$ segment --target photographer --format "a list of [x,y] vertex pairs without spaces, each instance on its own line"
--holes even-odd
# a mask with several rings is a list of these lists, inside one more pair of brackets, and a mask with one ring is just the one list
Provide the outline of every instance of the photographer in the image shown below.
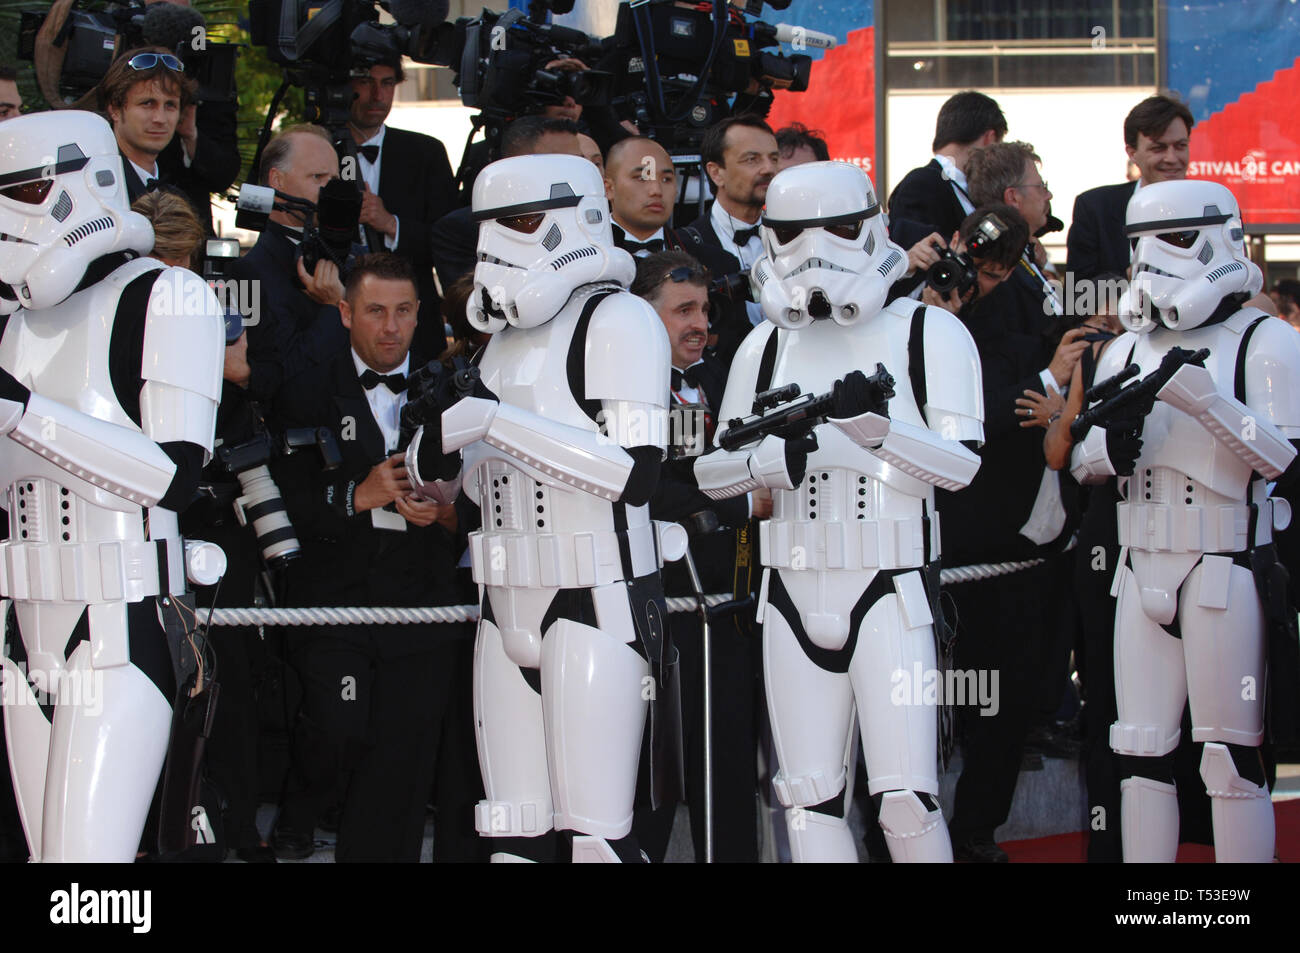
[[419,349],[433,354],[441,350],[445,342],[434,281],[430,226],[454,206],[455,192],[454,180],[443,143],[432,137],[386,125],[397,87],[405,80],[400,57],[368,67],[365,75],[354,75],[351,82],[353,93],[348,129],[357,147],[358,170],[365,190],[360,218],[372,251],[391,251],[410,262],[416,276],[421,305],[416,338]]
[[[1029,315],[1017,305],[1010,281],[1029,237],[1029,227],[1017,210],[1005,205],[982,206],[963,222],[956,241],[958,255],[968,253],[962,285],[950,293],[923,292],[924,300],[957,312],[976,342],[982,367],[985,417],[981,465],[973,482],[959,493],[937,492],[945,564],[956,566],[1027,559],[1050,554],[1050,544],[1065,532],[1066,522],[1060,482],[1046,469],[1041,434],[1021,427],[1016,400],[1027,390],[1044,393],[1052,386],[1064,389],[1086,344],[1074,342],[1082,332],[1068,334],[1059,345],[1044,333],[1044,314]],[[1052,608],[1066,601],[1068,578],[1050,561],[1011,575],[956,585],[949,589],[958,609],[957,669],[999,671],[1000,707],[995,715],[966,719],[963,761],[950,828],[956,860],[1004,862],[1007,855],[993,842],[993,832],[1007,817],[1021,765],[1023,743],[1039,701],[1049,633],[1057,630]]]
[[[715,858],[721,862],[756,862],[757,855],[755,806],[759,652],[750,616],[743,612],[711,624],[713,712],[713,811],[715,823]],[[640,260],[631,291],[652,304],[668,332],[672,361],[670,413],[700,411],[705,417],[704,432],[680,428],[678,450],[689,437],[707,446],[726,384],[726,369],[705,350],[708,321],[709,272],[682,250],[658,252]],[[649,508],[653,519],[681,522],[690,529],[700,528],[700,520],[715,526],[694,536],[690,545],[706,592],[728,591],[744,597],[757,582],[757,524],[751,521],[749,494],[715,501],[701,493],[693,478],[693,456],[665,462]],[[704,859],[703,712],[702,629],[697,615],[677,612],[669,617],[674,644],[680,651],[687,795],[696,860]],[[637,813],[636,834],[652,861],[661,861],[669,840],[676,805],[666,805],[656,812]],[[694,594],[684,562],[663,567],[665,593],[674,597]],[[770,517],[772,504],[770,492],[753,492],[754,517]],[[699,420],[694,414],[679,419]]]
[[[225,801],[221,828],[226,842],[244,862],[274,862],[274,857],[258,831],[255,817],[258,804],[258,724],[255,694],[256,671],[265,663],[265,650],[255,626],[213,626],[209,636],[217,658],[221,693],[207,747],[207,766]],[[243,607],[253,605],[260,560],[252,529],[239,526],[232,503],[241,493],[238,482],[216,458],[203,471],[197,498],[179,516],[183,538],[210,541],[220,546],[227,559],[227,569],[219,585],[195,587],[198,606]],[[170,265],[198,270],[206,235],[200,219],[185,197],[164,188],[141,195],[131,207],[151,221],[155,241],[152,256]],[[247,334],[242,334],[225,348],[224,377],[215,431],[222,447],[237,446],[253,437],[253,409],[241,387],[232,382],[247,378]]]
[[[285,383],[308,369],[328,362],[345,347],[346,336],[339,321],[337,303],[344,293],[337,265],[323,257],[308,276],[298,253],[304,224],[300,217],[277,208],[252,250],[232,266],[233,278],[252,281],[256,319],[248,328],[249,379],[239,382],[255,400],[272,403]],[[316,203],[322,185],[338,176],[338,158],[327,133],[318,126],[302,125],[280,132],[268,142],[262,157],[261,182],[288,196]]]
[[[414,498],[399,451],[399,424],[409,371],[423,367],[432,356],[410,351],[419,307],[410,265],[390,253],[361,257],[352,270],[340,309],[351,347],[301,379],[285,397],[283,418],[287,426],[329,427],[342,451],[342,466],[327,473],[313,454],[300,452],[272,465],[304,550],[287,571],[286,602],[296,606],[450,606],[466,600],[455,575],[455,507]],[[336,853],[337,861],[418,861],[421,847],[427,793],[431,787],[441,723],[445,715],[455,655],[448,635],[469,636],[469,626],[415,625],[346,625],[295,629],[285,639],[289,658],[302,680],[303,706],[295,732],[294,763],[273,842],[279,856],[302,857],[311,853],[314,824],[343,781],[344,799]],[[440,818],[440,829],[470,822],[469,798],[458,809]]]

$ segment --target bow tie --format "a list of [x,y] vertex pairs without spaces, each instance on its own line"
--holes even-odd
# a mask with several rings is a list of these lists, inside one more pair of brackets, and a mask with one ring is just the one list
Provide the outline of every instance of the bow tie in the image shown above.
[[379,156],[381,147],[378,145],[363,145],[359,147],[359,151],[366,159],[369,163],[374,164],[377,160]]
[[644,251],[649,254],[660,252],[664,250],[665,244],[662,239],[654,239],[644,242],[639,242],[630,238],[624,238],[618,243],[621,248],[635,256],[640,252]]
[[145,182],[145,192],[151,192],[156,190],[161,186],[157,178],[148,178]]
[[737,245],[742,247],[759,234],[760,226],[756,225],[755,226],[746,228],[737,228],[734,233],[734,240]]
[[684,385],[694,388],[700,388],[699,371],[702,367],[702,363],[695,363],[683,371],[676,368],[671,368],[671,389],[674,393],[680,391]]
[[381,375],[370,369],[366,369],[359,378],[365,390],[371,390],[381,384],[385,384],[392,393],[400,393],[406,389],[406,377],[400,373],[385,375]]

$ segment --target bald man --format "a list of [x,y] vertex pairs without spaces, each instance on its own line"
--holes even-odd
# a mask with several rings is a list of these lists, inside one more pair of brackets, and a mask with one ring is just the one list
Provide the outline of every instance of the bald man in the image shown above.
[[[698,232],[690,229],[677,230],[668,227],[676,198],[678,178],[671,157],[659,143],[645,137],[628,137],[611,146],[605,159],[605,189],[610,204],[615,244],[640,259],[658,251],[678,249],[685,251],[704,265],[714,278],[741,272],[741,267],[735,257],[718,246],[704,242]],[[710,348],[727,367],[750,325],[741,300],[715,293],[711,297]]]

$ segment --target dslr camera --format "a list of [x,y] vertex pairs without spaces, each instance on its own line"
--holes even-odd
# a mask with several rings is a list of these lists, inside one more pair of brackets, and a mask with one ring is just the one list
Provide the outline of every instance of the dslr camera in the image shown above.
[[972,255],[996,240],[1007,230],[1007,226],[994,214],[988,213],[978,222],[976,232],[966,243],[966,250],[959,254],[932,242],[932,246],[939,254],[941,258],[926,271],[925,284],[943,297],[955,290],[961,298],[975,285],[978,277],[978,268],[972,260]]

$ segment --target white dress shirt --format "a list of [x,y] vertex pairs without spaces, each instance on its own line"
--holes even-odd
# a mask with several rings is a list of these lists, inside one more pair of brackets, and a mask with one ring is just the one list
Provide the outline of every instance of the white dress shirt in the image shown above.
[[[714,200],[709,218],[723,248],[737,257],[743,272],[747,273],[763,253],[762,241],[757,234],[742,246],[735,241],[735,234],[738,229],[744,229],[754,227],[733,217],[724,209],[719,201]],[[760,304],[753,302],[746,302],[746,310],[752,325],[757,326],[763,322],[764,317]]]
[[[386,384],[381,384],[373,388],[364,390],[371,409],[372,414],[384,437],[386,452],[391,453],[397,449],[400,433],[400,416],[402,408],[407,401],[407,394],[405,390],[395,394]],[[367,365],[353,348],[352,354],[358,377],[362,376],[366,370],[375,370]],[[400,365],[387,373],[407,376],[409,371],[409,353]]]
[[[386,125],[381,125],[379,131],[371,139],[357,145],[358,168],[363,181],[371,193],[379,196],[380,169],[383,158],[383,143],[386,132]],[[400,218],[394,216],[397,223],[392,237],[383,234],[385,249],[390,251],[396,248],[400,234]],[[360,150],[362,145],[373,145],[380,148],[380,152],[374,163],[369,162]]]

